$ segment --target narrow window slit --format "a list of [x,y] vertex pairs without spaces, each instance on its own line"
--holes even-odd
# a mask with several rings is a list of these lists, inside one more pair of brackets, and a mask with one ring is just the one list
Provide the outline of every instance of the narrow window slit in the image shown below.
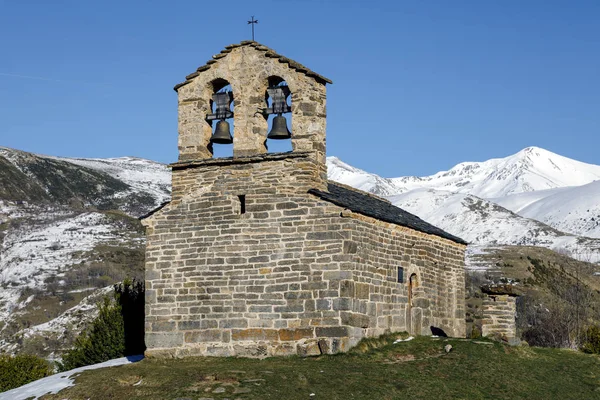
[[240,204],[240,214],[245,214],[246,210],[246,208],[245,195],[238,195],[239,200]]
[[403,283],[404,281],[404,271],[402,267],[398,267],[397,274],[397,282],[399,283]]

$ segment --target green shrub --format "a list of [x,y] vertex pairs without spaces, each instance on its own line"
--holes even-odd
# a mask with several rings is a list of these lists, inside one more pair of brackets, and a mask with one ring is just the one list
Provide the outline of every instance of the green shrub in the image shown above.
[[600,354],[600,326],[596,325],[591,325],[586,331],[586,336],[583,345],[581,346],[581,350],[586,353]]
[[78,336],[75,342],[74,348],[63,355],[63,359],[59,366],[59,371],[65,371],[87,365],[90,365],[106,361],[123,356],[125,348],[125,339],[123,318],[121,314],[121,307],[119,303],[112,303],[109,298],[105,298],[103,303],[99,304],[99,312],[98,317],[94,320],[90,329]]
[[49,363],[45,360],[32,355],[19,355],[14,357],[6,356],[0,356],[0,392],[12,389],[52,374],[53,371]]
[[99,314],[88,331],[79,335],[75,342],[74,347],[63,356],[63,360],[59,367],[60,372],[83,366],[94,364],[125,356],[141,354],[145,351],[144,334],[144,286],[143,282],[127,279],[122,283],[114,285],[114,292],[115,301],[111,302],[107,297],[99,306]]

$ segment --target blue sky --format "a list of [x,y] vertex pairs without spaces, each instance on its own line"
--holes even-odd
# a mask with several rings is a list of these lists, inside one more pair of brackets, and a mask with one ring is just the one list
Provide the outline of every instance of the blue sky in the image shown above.
[[177,159],[177,101],[173,86],[227,45],[251,38],[247,21],[253,14],[258,20],[256,40],[334,80],[328,88],[328,155],[334,155],[355,166],[385,176],[426,175],[449,168],[461,161],[477,161],[510,155],[527,146],[537,146],[586,162],[600,164],[600,1],[457,1],[359,1],[355,0],[229,1],[224,3],[201,1],[66,1],[0,0],[0,145],[51,155],[86,157],[137,156],[170,163]]

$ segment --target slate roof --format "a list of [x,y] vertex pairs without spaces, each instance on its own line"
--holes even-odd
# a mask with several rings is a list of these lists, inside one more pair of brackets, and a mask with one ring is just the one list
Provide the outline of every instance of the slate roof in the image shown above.
[[255,41],[243,41],[240,43],[227,46],[219,54],[213,55],[211,60],[207,61],[206,64],[200,67],[194,72],[186,76],[186,81],[175,85],[174,90],[176,91],[181,87],[191,82],[194,77],[198,76],[200,72],[210,69],[211,65],[217,62],[217,60],[224,57],[235,48],[245,46],[250,46],[260,51],[266,52],[264,56],[277,59],[282,63],[287,63],[289,67],[308,76],[312,77],[319,82],[324,84],[327,83],[332,84],[333,82],[329,79],[313,71],[301,64],[293,60],[276,53],[274,50]]
[[346,188],[330,181],[328,183],[328,192],[312,189],[308,192],[315,195],[322,199],[360,214],[378,219],[387,222],[410,228],[421,232],[438,236],[462,244],[469,244],[462,239],[448,233],[424,221],[418,217],[388,202],[358,191]]
[[151,216],[163,208],[171,202],[169,201],[168,201],[161,203],[161,205],[160,205],[154,209],[143,215],[138,217],[138,221],[139,219],[140,221],[147,218]]

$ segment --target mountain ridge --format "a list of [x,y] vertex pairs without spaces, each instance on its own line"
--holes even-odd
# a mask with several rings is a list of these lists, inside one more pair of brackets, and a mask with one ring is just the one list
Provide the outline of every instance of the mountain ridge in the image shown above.
[[[538,147],[528,147],[510,156],[479,162],[468,162],[460,163],[448,170],[424,177],[410,177],[384,178],[353,167],[334,157],[327,159],[330,179],[384,196],[397,196],[415,190],[427,189],[466,194],[495,203],[525,218],[539,219],[543,223],[568,234],[596,237],[600,237],[600,206],[594,208],[592,204],[585,204],[586,216],[575,211],[582,206],[578,201],[585,189],[575,189],[587,185],[597,193],[596,187],[600,187],[600,177],[600,166],[581,162],[564,157]],[[563,193],[560,197],[565,205],[560,216],[546,210],[544,199],[559,196],[558,193]],[[413,208],[407,209],[427,221],[426,217]],[[426,191],[419,191],[424,196],[431,192]],[[450,233],[457,234],[456,230],[449,229]],[[403,206],[397,199],[396,205]],[[594,194],[585,194],[589,198]],[[564,198],[571,199],[565,203]]]

